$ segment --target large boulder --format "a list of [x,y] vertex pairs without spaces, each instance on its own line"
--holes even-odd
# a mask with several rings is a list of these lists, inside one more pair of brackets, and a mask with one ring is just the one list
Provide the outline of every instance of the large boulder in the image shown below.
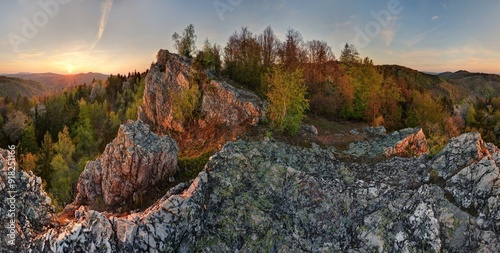
[[175,142],[168,136],[161,137],[150,131],[148,126],[140,121],[136,121],[121,125],[116,138],[107,145],[102,155],[87,164],[79,179],[77,187],[78,193],[75,203],[79,205],[88,205],[97,209],[105,209],[131,203],[138,196],[133,193],[141,194],[161,182],[168,181],[170,177],[174,175],[177,169],[177,158],[178,148]]
[[173,106],[170,97],[170,93],[179,93],[194,85],[198,85],[201,91],[200,116],[199,126],[203,128],[207,126],[221,125],[233,130],[241,125],[249,125],[257,123],[262,113],[260,99],[254,94],[250,92],[235,88],[227,83],[222,81],[213,80],[209,81],[202,81],[201,85],[194,82],[194,74],[203,76],[206,73],[200,73],[192,68],[190,59],[171,53],[166,50],[160,50],[157,55],[157,62],[152,64],[150,69],[146,77],[146,83],[143,104],[139,110],[139,119],[149,124],[155,132],[162,134],[172,131],[178,132],[182,132],[186,131],[185,127],[182,122],[175,118],[172,111]]

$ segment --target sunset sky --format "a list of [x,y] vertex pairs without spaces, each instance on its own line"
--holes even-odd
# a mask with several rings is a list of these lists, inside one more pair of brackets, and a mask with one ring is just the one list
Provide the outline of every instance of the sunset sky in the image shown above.
[[200,49],[205,38],[224,46],[228,37],[235,31],[246,25],[252,32],[259,34],[270,24],[282,41],[287,28],[294,28],[301,33],[305,41],[316,39],[327,41],[337,57],[345,42],[355,44],[363,57],[368,55],[377,64],[398,64],[424,71],[443,72],[463,69],[476,72],[500,73],[500,1],[490,0],[477,1],[401,0],[376,1],[362,0],[344,1],[330,0],[175,0],[9,0],[0,2],[0,73],[34,72],[78,73],[91,71],[112,74],[146,70],[155,59],[156,52],[161,48],[173,50],[171,35],[176,31],[180,33],[190,23],[194,24]]

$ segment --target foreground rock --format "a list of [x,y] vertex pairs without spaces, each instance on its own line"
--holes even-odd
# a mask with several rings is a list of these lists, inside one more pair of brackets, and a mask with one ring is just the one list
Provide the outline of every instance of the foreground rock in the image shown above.
[[16,252],[27,242],[33,239],[34,235],[47,231],[46,225],[50,224],[54,211],[51,200],[43,190],[41,178],[34,176],[33,173],[21,171],[17,163],[14,163],[13,156],[9,156],[8,150],[0,149],[0,227],[2,231],[0,239],[0,252]]
[[177,171],[177,157],[178,149],[176,143],[167,136],[159,137],[150,131],[148,126],[141,121],[127,123],[120,126],[117,137],[108,145],[101,156],[94,161],[88,163],[81,175],[77,186],[78,192],[75,203],[77,205],[88,205],[97,210],[103,210],[136,202],[150,189],[159,183],[167,181]]
[[[195,70],[191,68],[191,60],[175,54],[170,53],[166,50],[160,50],[157,55],[157,62],[152,65],[146,78],[146,86],[143,100],[143,104],[140,109],[139,118],[153,127],[154,131],[162,134],[171,131],[182,132],[186,131],[185,126],[178,119],[174,118],[170,96],[173,92],[179,94],[194,85],[199,86],[193,81],[195,73],[201,75]],[[202,129],[208,126],[219,125],[233,130],[242,125],[251,125],[257,123],[261,114],[261,107],[259,98],[253,93],[238,89],[224,82],[212,80],[213,81],[202,81],[200,86],[201,92],[201,100],[200,110],[201,114],[199,125]]]
[[[499,154],[497,148],[489,147],[496,152],[484,157],[458,155],[462,148],[455,145],[458,140],[476,140],[475,134],[466,134],[450,142],[442,154],[431,160],[424,156],[417,158],[395,158],[372,165],[341,162],[335,158],[332,152],[326,149],[293,147],[282,143],[269,141],[250,143],[240,141],[228,144],[210,159],[203,172],[190,184],[181,184],[171,190],[160,200],[144,212],[121,217],[107,216],[81,207],[76,213],[76,219],[66,226],[51,229],[32,240],[31,249],[47,252],[129,252],[134,251],[159,252],[346,252],[500,252],[500,223]],[[439,168],[443,171],[459,171],[449,179],[441,178],[446,184],[435,184],[428,172],[446,151],[456,155],[454,159],[458,166],[446,164]]]
[[408,128],[393,132],[389,134],[385,135],[385,129],[381,128],[369,128],[365,130],[368,134],[377,136],[373,140],[367,141],[360,141],[349,144],[348,149],[343,153],[347,155],[358,158],[362,157],[373,158],[381,156],[388,157],[396,155],[408,157],[415,156],[419,156],[429,151],[428,145],[422,129],[418,128]]

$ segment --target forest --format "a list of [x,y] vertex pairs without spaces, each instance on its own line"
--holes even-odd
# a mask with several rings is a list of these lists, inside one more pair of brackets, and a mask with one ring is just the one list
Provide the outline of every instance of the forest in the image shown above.
[[[346,44],[337,58],[327,42],[316,40],[305,41],[300,32],[293,29],[286,31],[284,41],[280,40],[271,27],[256,35],[245,26],[232,34],[223,48],[206,40],[201,50],[196,49],[196,37],[194,26],[190,25],[180,35],[176,33],[171,37],[178,53],[192,59],[193,68],[210,71],[213,76],[205,77],[232,81],[269,101],[268,115],[271,120],[269,124],[274,131],[291,135],[295,134],[304,116],[338,120],[363,122],[375,126],[382,125],[391,130],[407,127],[422,127],[427,137],[431,150],[431,156],[441,150],[449,139],[465,132],[476,131],[481,133],[485,141],[500,145],[500,97],[492,95],[486,96],[472,96],[456,85],[435,76],[428,76],[387,66],[376,66],[370,58],[361,56],[354,45]],[[17,147],[18,160],[22,169],[32,171],[43,179],[46,190],[60,208],[73,201],[77,179],[88,161],[94,159],[116,135],[119,125],[127,120],[137,118],[137,111],[142,102],[147,72],[139,73],[135,71],[126,75],[111,75],[105,80],[96,80],[39,97],[0,97],[0,144],[3,149],[13,144]],[[193,111],[193,103],[187,103],[188,111]],[[179,113],[179,117],[185,117],[186,113]],[[186,117],[187,122],[194,117]]]

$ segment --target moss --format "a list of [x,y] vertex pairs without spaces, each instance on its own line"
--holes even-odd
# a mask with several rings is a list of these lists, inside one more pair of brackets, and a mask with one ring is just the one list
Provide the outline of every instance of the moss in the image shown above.
[[352,173],[346,166],[342,166],[340,169],[340,173],[344,181],[349,185],[353,184],[354,182],[354,177]]

